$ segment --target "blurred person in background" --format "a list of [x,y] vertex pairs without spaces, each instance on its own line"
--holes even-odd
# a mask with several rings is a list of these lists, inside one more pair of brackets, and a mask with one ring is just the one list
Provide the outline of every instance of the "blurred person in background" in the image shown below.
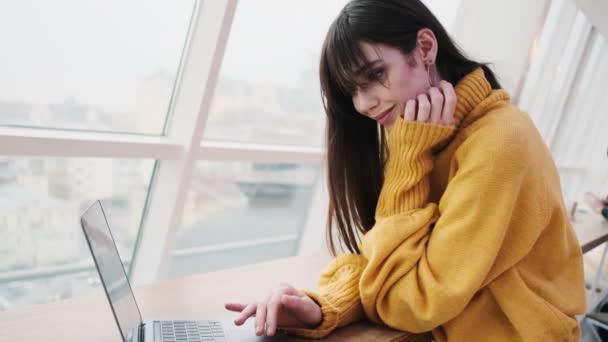
[[604,200],[592,193],[589,192],[585,194],[585,200],[590,207],[594,211],[592,212],[602,215],[608,221],[608,195]]

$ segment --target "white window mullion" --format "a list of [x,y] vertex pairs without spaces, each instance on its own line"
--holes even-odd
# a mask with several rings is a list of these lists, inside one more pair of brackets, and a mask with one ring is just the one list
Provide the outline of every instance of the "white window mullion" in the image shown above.
[[567,97],[565,106],[563,110],[563,116],[557,125],[556,134],[553,140],[552,149],[555,160],[559,164],[583,164],[581,151],[586,150],[582,147],[588,142],[585,138],[590,132],[594,126],[596,118],[593,111],[600,97],[591,97],[587,96],[599,85],[596,81],[600,64],[601,54],[601,45],[597,44],[599,36],[595,31],[593,31],[589,46],[585,51],[583,58],[580,63],[572,88]]
[[204,160],[227,161],[250,161],[264,163],[285,163],[308,164],[319,164],[323,161],[324,155],[324,150],[320,148],[292,146],[248,143],[234,142],[227,142],[211,141],[205,140],[201,145],[199,158]]
[[298,250],[298,255],[309,255],[328,252],[326,242],[326,230],[329,200],[326,169],[324,166],[315,185],[312,201],[308,214],[306,222],[300,235],[300,240]]
[[296,235],[284,235],[282,236],[275,236],[268,238],[263,238],[251,240],[238,241],[211,245],[177,250],[173,252],[173,257],[184,257],[196,255],[207,254],[220,251],[233,251],[238,254],[238,249],[255,247],[296,241],[299,237]]
[[589,20],[604,36],[608,36],[608,21],[605,19],[608,14],[608,2],[604,0],[574,0],[578,8],[585,13]]
[[568,35],[574,24],[577,11],[575,6],[568,0],[554,0],[551,4],[540,38],[537,42],[536,52],[531,56],[532,60],[526,74],[523,88],[518,99],[518,105],[530,114],[543,137],[546,138],[548,129],[546,126],[547,120],[552,120],[553,113],[547,113],[547,98],[556,77],[562,51],[566,48],[567,40],[560,38]]
[[161,160],[180,159],[183,152],[183,145],[174,140],[163,136],[152,136],[95,132],[13,127],[0,127],[0,155],[9,156],[82,157],[105,158],[147,158]]
[[[608,75],[608,64],[605,57],[602,61],[602,66],[597,69],[600,73],[598,76],[598,86],[588,93],[589,98],[598,99],[591,111],[593,116],[589,125],[584,147],[578,151],[585,151],[580,154],[581,161],[589,171],[588,182],[585,189],[580,189],[583,191],[592,191],[605,196],[607,189],[604,184],[608,181],[608,141],[606,133],[608,130],[608,120],[605,119],[606,114],[604,109],[608,107],[608,97],[605,96],[606,91],[602,86],[606,75]],[[608,55],[608,49],[604,46],[601,51],[604,56]]]
[[608,98],[606,94],[605,82],[608,75],[608,43],[605,36],[598,34],[597,46],[600,50],[600,63],[592,69],[595,74],[594,85],[586,97],[593,99],[593,105],[590,109],[590,124],[586,127],[585,138],[574,149],[582,157],[582,163],[588,167],[593,167],[597,169],[601,169],[608,170],[608,168],[598,165],[598,160],[603,161],[603,165],[608,162],[608,158],[606,150],[608,149],[608,139],[606,139],[608,128],[608,120],[606,120],[606,114],[605,109],[608,105]]
[[[605,155],[605,151],[598,151],[596,144],[601,142],[601,138],[606,136],[605,132],[608,127],[606,120],[602,120],[604,116],[603,108],[605,108],[606,103],[605,88],[604,86],[606,75],[608,75],[608,63],[606,63],[607,52],[605,40],[599,32],[595,31],[593,46],[591,47],[592,53],[597,54],[597,63],[589,63],[584,67],[589,69],[589,73],[593,74],[592,78],[591,85],[588,89],[581,93],[582,101],[584,101],[584,110],[581,114],[577,109],[570,114],[574,117],[574,123],[572,124],[579,134],[571,140],[567,147],[567,154],[574,160],[589,168],[596,167],[595,160],[600,156]],[[582,114],[587,119],[582,122],[576,118]],[[563,130],[567,130],[572,129],[572,127],[564,127]]]
[[552,114],[551,120],[547,120],[548,128],[546,137],[546,141],[549,146],[553,146],[560,122],[564,115],[564,107],[571,94],[572,87],[577,73],[580,69],[582,57],[586,53],[592,30],[592,26],[582,13],[579,12],[576,17],[572,32],[569,37],[567,47],[559,64],[555,81],[552,83],[550,92],[547,98],[548,104],[546,111]]
[[189,46],[184,55],[179,83],[174,96],[175,100],[168,125],[167,136],[182,142],[185,150],[184,158],[180,160],[160,162],[151,186],[151,191],[142,224],[138,247],[134,256],[134,265],[132,269],[132,281],[136,284],[150,283],[165,276],[168,270],[176,235],[180,227],[185,199],[195,164],[200,152],[200,146],[218,76],[221,63],[237,3],[237,0],[206,0],[199,3],[195,11],[190,32]]

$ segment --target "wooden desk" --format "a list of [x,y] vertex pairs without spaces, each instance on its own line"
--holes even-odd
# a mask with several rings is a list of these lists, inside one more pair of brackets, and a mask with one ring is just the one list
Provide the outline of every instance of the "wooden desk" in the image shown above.
[[577,213],[572,221],[571,221],[583,252],[585,253],[604,243],[608,242],[608,222],[600,215],[592,213]]
[[[226,301],[239,301],[248,302],[266,295],[269,290],[283,282],[287,282],[299,288],[314,289],[320,272],[329,261],[329,257],[317,256],[315,257],[293,257],[264,263],[161,282],[137,288],[135,293],[144,320],[155,319],[211,319],[233,321],[237,314],[225,310],[223,306]],[[0,313],[0,341],[89,341],[96,342],[121,340],[108,303],[102,290],[92,295],[49,304],[27,307]],[[359,323],[333,332],[328,340],[362,340],[352,337],[361,332],[374,334],[374,341],[425,341],[422,335],[410,335],[367,323]],[[282,341],[287,339],[284,335],[273,338],[260,338],[260,341]],[[250,330],[253,337],[253,325],[243,328]],[[289,341],[297,341],[300,339],[289,339]]]

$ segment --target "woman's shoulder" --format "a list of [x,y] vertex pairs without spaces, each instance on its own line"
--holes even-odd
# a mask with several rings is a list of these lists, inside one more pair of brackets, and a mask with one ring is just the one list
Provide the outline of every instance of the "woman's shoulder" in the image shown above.
[[532,120],[528,114],[512,104],[508,103],[493,109],[464,129],[464,140],[457,151],[457,155],[467,155],[471,153],[479,154],[494,158],[507,158],[512,160],[512,157],[517,157],[516,159],[524,161],[534,157],[538,153],[547,153],[546,146]]

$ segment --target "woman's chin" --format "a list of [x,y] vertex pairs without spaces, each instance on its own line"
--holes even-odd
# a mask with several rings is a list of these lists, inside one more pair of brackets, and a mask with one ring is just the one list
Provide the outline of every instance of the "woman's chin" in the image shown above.
[[388,128],[392,127],[396,120],[396,118],[395,114],[392,113],[388,115],[391,117],[387,117],[384,121],[383,119],[381,123],[380,121],[379,124],[388,129]]

